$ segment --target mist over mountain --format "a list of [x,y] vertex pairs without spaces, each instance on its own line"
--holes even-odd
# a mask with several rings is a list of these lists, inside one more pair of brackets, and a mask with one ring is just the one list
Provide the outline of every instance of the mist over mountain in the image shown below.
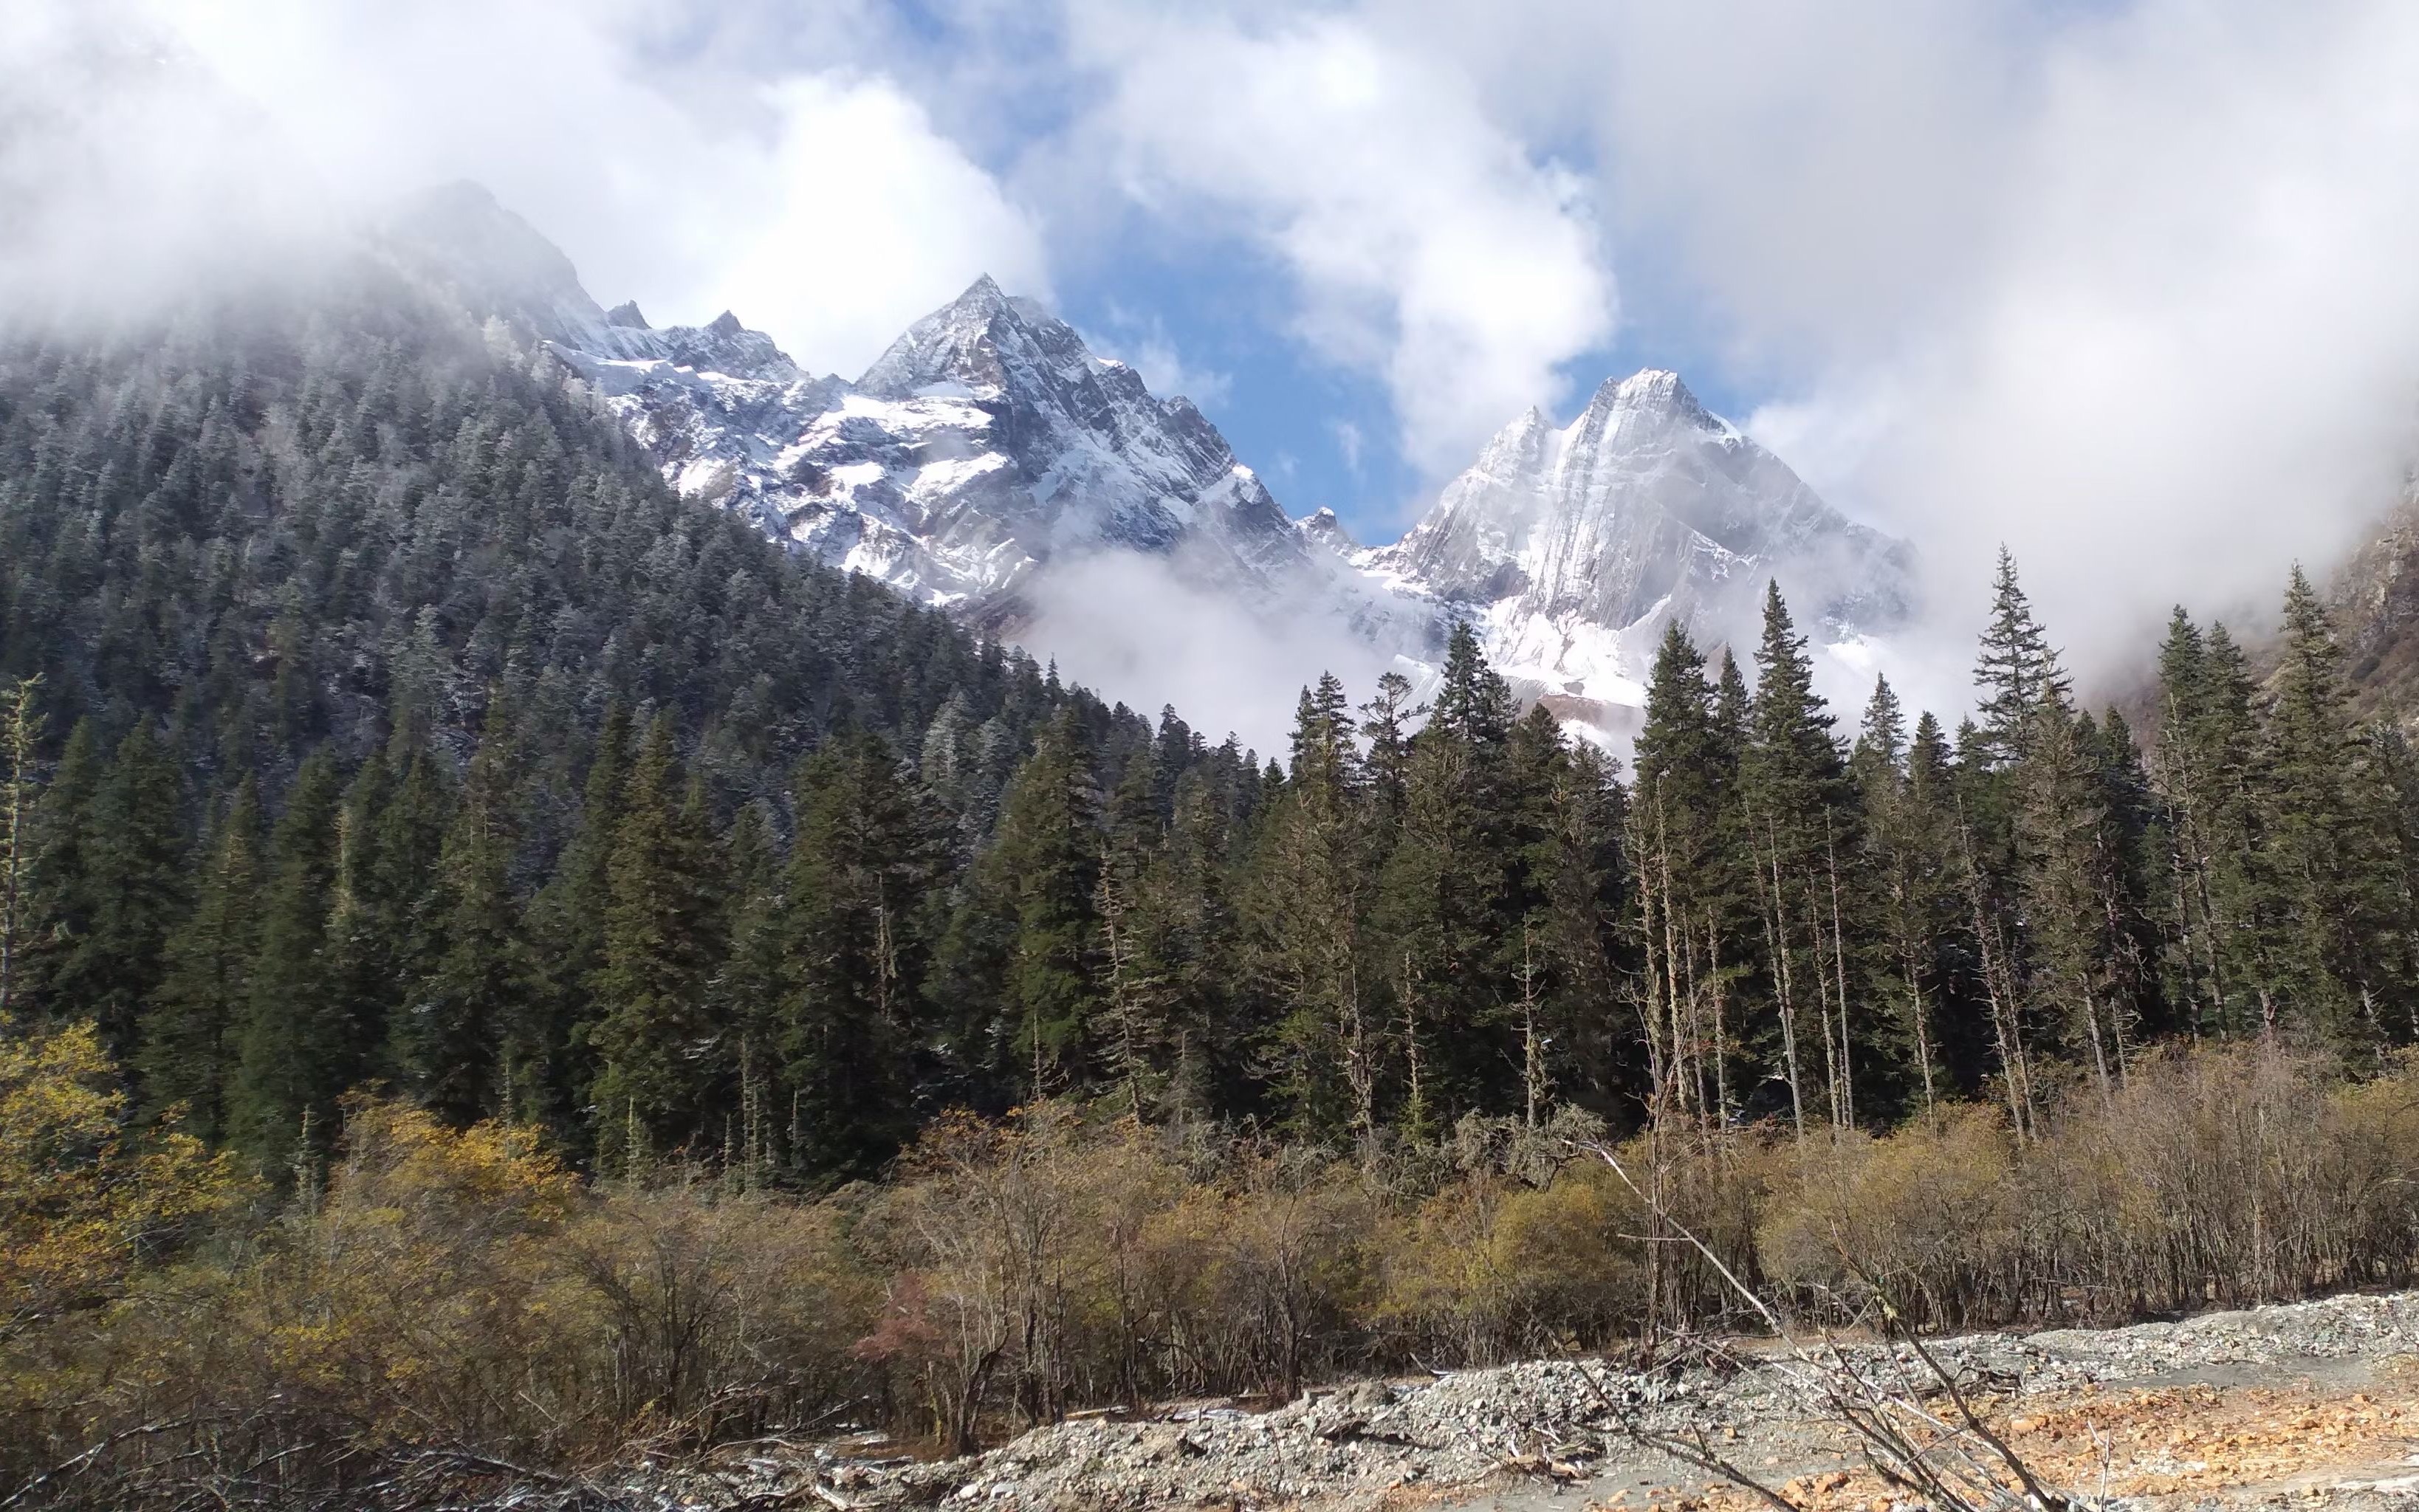
[[681,493],[733,511],[821,561],[867,575],[982,628],[1066,653],[1079,671],[1139,701],[1191,692],[1224,668],[1248,671],[1240,719],[1273,732],[1294,689],[1326,670],[1432,676],[1451,625],[1469,620],[1521,693],[1601,733],[1632,725],[1655,642],[1673,620],[1711,646],[1750,634],[1766,579],[1778,577],[1848,665],[1870,666],[1869,640],[1904,622],[1913,601],[1910,549],[1829,508],[1780,459],[1702,406],[1674,373],[1651,371],[1606,383],[1567,427],[1533,409],[1507,425],[1399,542],[1364,548],[1323,510],[1294,519],[1189,399],[1153,396],[1132,366],[1096,356],[1069,324],[985,277],[907,331],[856,379],[809,374],[729,311],[705,327],[651,328],[634,303],[607,312],[581,286],[567,258],[485,191],[465,183],[419,196],[387,223],[395,248],[478,312],[516,323],[608,405]]

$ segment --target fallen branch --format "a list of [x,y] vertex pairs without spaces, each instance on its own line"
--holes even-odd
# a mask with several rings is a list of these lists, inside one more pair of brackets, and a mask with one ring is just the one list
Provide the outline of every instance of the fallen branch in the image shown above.
[[[1899,1315],[1872,1276],[1858,1273],[1881,1302],[1889,1376],[1854,1361],[1826,1332],[1816,1344],[1801,1339],[1777,1307],[1743,1281],[1719,1255],[1640,1185],[1612,1150],[1597,1143],[1579,1147],[1601,1159],[1657,1222],[1696,1252],[1734,1293],[1760,1316],[1787,1350],[1784,1361],[1767,1365],[1852,1430],[1865,1463],[1885,1481],[1922,1495],[1936,1512],[2065,1512],[2078,1501],[2044,1483],[1987,1423],[1958,1381]],[[1581,1376],[1627,1438],[1746,1489],[1780,1512],[1799,1512],[1795,1503],[1715,1448],[1701,1418],[1677,1428],[1656,1426],[1626,1400],[1618,1400],[1583,1369]],[[1895,1347],[1902,1343],[1950,1405],[1954,1418],[1932,1411]],[[1747,1367],[1747,1363],[1719,1345],[1705,1347]]]

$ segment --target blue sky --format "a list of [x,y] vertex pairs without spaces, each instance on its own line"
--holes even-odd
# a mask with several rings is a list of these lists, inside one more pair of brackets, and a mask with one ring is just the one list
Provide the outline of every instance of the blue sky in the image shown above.
[[[1366,373],[1323,360],[1286,332],[1284,273],[1248,252],[1202,248],[1194,258],[1132,257],[1103,266],[1063,291],[1060,313],[1106,351],[1132,361],[1149,349],[1154,336],[1172,346],[1185,368],[1209,374],[1215,381],[1182,385],[1292,515],[1330,506],[1364,540],[1387,540],[1401,528],[1403,511],[1414,506],[1429,484],[1394,444],[1392,409],[1383,385]],[[1145,378],[1160,381],[1163,374],[1145,363]]]

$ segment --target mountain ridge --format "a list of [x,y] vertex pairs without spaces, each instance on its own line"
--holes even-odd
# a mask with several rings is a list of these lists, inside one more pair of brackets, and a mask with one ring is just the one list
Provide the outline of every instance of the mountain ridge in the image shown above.
[[1766,575],[1780,577],[1829,644],[1844,644],[1903,621],[1913,602],[1908,548],[1832,510],[1776,456],[1701,404],[1675,372],[1653,368],[1604,381],[1567,426],[1533,407],[1504,427],[1398,541],[1364,548],[1328,510],[1292,518],[1195,404],[1154,395],[1131,365],[1096,355],[1071,325],[986,275],[912,325],[855,379],[812,375],[728,311],[704,327],[649,328],[634,302],[604,311],[560,251],[475,185],[435,191],[393,224],[456,294],[516,324],[617,415],[681,493],[741,512],[793,548],[873,577],[994,633],[1013,637],[1031,626],[1054,567],[1121,551],[1162,562],[1179,582],[1264,619],[1332,624],[1416,674],[1431,667],[1454,622],[1471,621],[1521,692],[1592,711],[1642,704],[1644,671],[1664,623],[1677,616],[1707,645],[1741,639]]

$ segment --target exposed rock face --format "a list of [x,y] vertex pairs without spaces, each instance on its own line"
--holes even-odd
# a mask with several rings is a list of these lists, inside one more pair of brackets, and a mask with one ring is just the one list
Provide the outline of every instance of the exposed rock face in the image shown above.
[[1156,399],[1129,365],[1094,357],[1072,329],[1030,301],[1009,298],[986,276],[954,302],[914,325],[801,440],[801,457],[819,476],[801,507],[893,520],[953,570],[971,604],[988,609],[1052,556],[1120,548],[1170,557],[1191,581],[1259,596],[1283,592],[1305,565],[1305,547],[1265,486],[1187,398]]
[[2407,721],[2419,712],[2419,491],[2410,492],[2335,574],[2330,595],[2350,668],[2364,711],[2390,712]]

